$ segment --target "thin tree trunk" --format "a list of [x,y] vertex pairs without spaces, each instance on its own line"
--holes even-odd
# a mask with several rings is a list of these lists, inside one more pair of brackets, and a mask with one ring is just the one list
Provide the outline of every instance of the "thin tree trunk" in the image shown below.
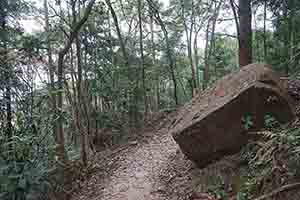
[[210,43],[209,54],[209,60],[212,55],[214,51],[215,47],[215,34],[216,24],[219,14],[220,8],[222,4],[222,2],[220,2],[219,5],[217,5],[215,12],[213,16],[212,23],[212,27],[210,39]]
[[[111,13],[115,26],[117,34],[119,40],[120,46],[123,56],[125,62],[124,65],[128,67],[128,78],[130,82],[130,84],[133,84],[134,80],[134,70],[131,68],[128,54],[126,50],[125,45],[121,32],[119,25],[118,19],[110,0],[105,0],[106,3]],[[134,98],[135,94],[134,94],[136,91],[134,87],[133,87],[129,89],[129,116],[130,120],[129,123],[132,128],[134,128],[134,124],[137,124],[137,111],[135,102]]]
[[[254,40],[253,43],[254,43],[253,45],[255,46],[253,58],[255,61],[256,62],[261,62],[260,49],[259,51],[260,46],[260,42],[261,42],[259,38],[259,35],[257,31],[255,31],[254,33],[253,31],[253,36]],[[253,19],[254,25],[253,23],[254,29],[255,30],[259,29],[258,28],[257,25],[257,21],[256,14],[257,10],[254,10],[253,13]]]
[[[95,107],[94,120],[95,125],[94,126],[95,128],[93,138],[97,138],[98,134],[99,134],[98,119],[99,108],[98,103],[98,99],[97,95],[95,95],[94,100]],[[93,143],[93,148],[94,146],[93,150],[95,153],[96,149],[94,145],[95,145],[95,144]],[[101,110],[100,111],[101,113]]]
[[[6,111],[6,132],[8,141],[10,141],[13,135],[12,124],[12,108],[11,103],[12,105],[11,94],[11,69],[8,63],[7,58],[8,51],[7,42],[7,36],[8,36],[6,24],[7,11],[5,9],[7,8],[8,4],[7,0],[5,0],[0,6],[0,20],[3,37],[2,43],[3,45],[3,55],[0,55],[2,57],[1,60],[1,64],[4,70],[5,69],[6,69],[5,78],[5,85],[6,83],[5,91]],[[12,146],[9,147],[12,148]]]
[[199,32],[196,32],[194,39],[193,45],[194,51],[194,60],[195,64],[196,78],[197,85],[200,89],[199,71],[199,60],[198,49],[198,45],[197,41],[198,35]]
[[[285,30],[283,34],[282,35],[284,43],[284,45],[282,55],[282,59],[283,57],[285,62],[283,63],[286,67],[285,66],[285,71],[286,75],[288,75],[290,71],[290,67],[287,61],[289,58],[289,35],[290,29],[289,31],[286,27]],[[287,21],[288,19],[288,7],[287,3],[284,3],[283,6],[283,21]]]
[[235,24],[236,26],[237,36],[238,40],[240,36],[240,32],[239,19],[237,11],[236,12],[235,2],[234,0],[230,0],[230,4],[233,12]]
[[138,13],[139,23],[140,45],[140,50],[141,58],[140,65],[142,69],[142,79],[143,93],[144,99],[145,113],[145,117],[147,117],[148,113],[148,108],[147,95],[147,91],[145,83],[145,78],[146,80],[145,74],[144,57],[143,37],[142,17],[142,0],[138,0]]
[[158,10],[155,6],[152,0],[147,0],[150,8],[155,15],[156,13],[156,18],[159,23],[160,27],[161,26],[166,44],[167,55],[169,63],[170,70],[171,76],[172,81],[173,81],[174,89],[173,93],[176,106],[177,105],[179,105],[178,97],[177,92],[177,83],[175,73],[175,67],[171,50],[169,40],[168,33],[164,23],[163,22],[161,18]]
[[[74,60],[74,55],[72,46],[71,45],[69,53],[70,61],[70,68],[71,86],[71,91],[67,82],[65,80],[65,86],[67,89],[67,94],[69,101],[72,102],[72,115],[74,120],[73,121],[74,132],[75,132],[72,136],[75,145],[80,145],[81,140],[79,138],[79,141],[77,136],[80,136],[80,130],[78,122],[79,118],[78,114],[77,116],[78,110],[77,93],[76,86],[77,80],[78,80],[76,76]],[[68,19],[71,19],[71,15],[70,18]],[[73,20],[68,20],[71,21]]]
[[203,83],[203,90],[207,88],[209,80],[209,33],[210,25],[210,21],[208,21],[205,37],[205,42],[204,59],[205,59],[204,62],[204,73],[203,80],[204,78]]
[[[79,32],[75,37],[76,52],[77,62],[77,84],[76,82],[77,95],[76,117],[77,126],[80,136],[81,140],[81,156],[82,162],[84,166],[87,166],[88,160],[88,141],[85,140],[89,137],[86,137],[86,133],[82,125],[82,121],[85,119],[82,114],[82,108],[83,104],[82,99],[82,87],[81,89],[82,83],[82,75],[81,46],[79,36]],[[73,24],[74,26],[77,22],[76,9],[76,1],[72,0],[72,9]],[[78,3],[79,7],[78,10],[80,10],[80,4]],[[78,16],[80,16],[80,13],[78,13]]]
[[[219,13],[222,3],[222,1],[221,1],[217,4],[215,4],[215,8],[214,12],[212,16],[208,21],[206,33],[206,39],[204,56],[205,60],[204,73],[204,85],[203,83],[204,88],[202,89],[205,89],[206,88],[208,83],[209,83],[210,76],[209,72],[210,68],[210,60],[214,50],[215,36],[215,32],[217,19],[219,15]],[[211,25],[211,29],[210,31],[210,27]]]
[[173,79],[174,89],[174,96],[175,104],[177,105],[179,104],[178,100],[177,91],[177,83],[176,79],[173,59],[171,51],[169,42],[168,33],[164,25],[161,20],[161,26],[163,30],[165,38],[167,48],[167,52],[169,63],[171,73],[172,81]]
[[290,12],[289,19],[289,30],[288,28],[289,34],[289,57],[290,63],[286,64],[289,65],[290,65],[292,69],[293,69],[296,63],[294,62],[294,58],[295,40],[295,35],[294,16],[295,18],[294,9],[294,0],[290,0],[289,3],[289,8]]
[[239,0],[239,34],[240,32],[239,39],[239,63],[240,67],[242,67],[251,63],[252,61],[252,32],[251,21],[252,17],[251,8],[251,0]]
[[[196,39],[195,39],[193,44],[194,52],[194,61],[195,65],[196,77],[197,86],[199,87],[199,81],[200,83],[199,78],[199,69],[198,71],[199,62],[198,47],[197,39]],[[195,36],[195,38],[197,37],[197,33]]]
[[[113,48],[113,43],[111,39],[109,41],[109,45],[111,53],[111,58],[110,56],[111,62],[111,63],[114,67],[115,62]],[[112,38],[112,32],[111,28],[112,29],[111,25],[111,21],[109,13],[108,12],[109,17],[108,18],[108,24],[109,34],[109,38]],[[124,55],[124,52],[123,53]]]
[[264,4],[264,24],[263,29],[264,35],[263,39],[264,53],[264,62],[267,62],[267,37],[266,28],[267,12],[267,1],[265,1]]
[[58,156],[61,161],[65,161],[66,159],[65,146],[64,137],[63,120],[62,116],[63,104],[63,93],[64,71],[64,58],[71,46],[73,42],[81,28],[87,20],[90,14],[95,1],[96,0],[91,0],[88,4],[88,5],[82,18],[74,25],[69,37],[63,48],[59,51],[58,56],[58,95],[57,93],[58,100],[58,104],[57,108],[59,116],[58,120],[57,121],[57,125],[58,129],[57,138],[59,142],[58,147]]
[[[238,45],[239,47],[241,46],[240,41],[241,43],[240,36],[240,32],[239,19],[237,11],[235,4],[235,0],[230,0],[230,4],[233,12],[235,24],[236,26],[237,37],[238,41]],[[238,57],[237,61],[237,65],[239,65],[239,56],[237,56]],[[238,55],[239,55],[239,51],[238,50]]]
[[[207,19],[209,19],[210,18],[208,13],[197,23],[198,27],[194,26],[195,28],[195,29],[194,46],[194,57],[195,62],[196,74],[197,85],[200,89],[200,85],[199,70],[199,63],[198,46],[198,42],[197,44],[198,39],[198,35]],[[209,6],[209,10],[211,9],[214,3],[212,0]],[[203,83],[202,88],[204,88],[204,84]]]
[[[57,105],[55,93],[55,80],[54,76],[55,68],[52,57],[52,50],[50,34],[49,16],[48,7],[48,0],[44,0],[45,27],[45,31],[47,34],[47,50],[48,62],[48,66],[50,81],[50,90],[49,88],[50,94],[52,111],[54,112],[57,110],[56,107]],[[58,142],[57,139],[57,124],[56,124],[53,119],[53,125],[52,123],[53,129],[53,136],[55,140],[56,144]]]
[[[156,63],[155,59],[156,55],[155,52],[154,35],[153,23],[154,23],[153,17],[154,17],[152,12],[150,10],[150,24],[151,40],[152,57],[152,64],[154,67]],[[155,110],[158,111],[160,106],[160,88],[159,73],[156,73],[156,78],[155,80],[156,84],[155,88],[156,102]]]
[[[185,1],[181,0],[182,13],[182,17],[185,30],[186,37],[187,43],[187,47],[188,57],[190,64],[192,76],[191,87],[192,92],[192,96],[194,96],[194,90],[195,90],[197,86],[196,80],[195,69],[192,54],[192,38],[193,26],[194,24],[192,19],[193,17],[193,9],[192,7],[191,24],[190,31],[186,22],[185,15],[185,11],[184,2]],[[193,0],[192,0],[192,4],[193,4]],[[193,5],[191,6],[193,7]]]
[[105,0],[106,3],[109,8],[110,11],[113,18],[113,19],[115,26],[117,34],[120,44],[121,49],[124,59],[126,63],[124,64],[129,64],[128,55],[126,51],[126,50],[123,38],[121,32],[119,25],[118,19],[113,7],[110,0]]

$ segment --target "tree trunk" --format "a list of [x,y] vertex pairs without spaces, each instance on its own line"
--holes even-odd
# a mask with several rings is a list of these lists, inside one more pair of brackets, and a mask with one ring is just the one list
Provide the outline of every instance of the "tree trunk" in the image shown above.
[[166,44],[167,55],[169,63],[171,78],[173,82],[174,88],[173,93],[176,106],[177,105],[179,105],[178,97],[177,92],[177,82],[175,74],[175,67],[171,50],[169,40],[168,33],[164,23],[163,22],[160,16],[159,12],[154,4],[152,0],[147,0],[150,8],[155,15],[156,13],[156,16],[155,16],[159,24],[160,25],[164,35],[164,37]]
[[194,59],[195,67],[196,79],[196,83],[199,89],[200,87],[199,72],[199,62],[198,47],[197,39],[198,37],[198,33],[196,33],[195,36],[193,44],[194,52]]
[[[156,63],[155,59],[156,55],[155,52],[154,35],[153,25],[154,23],[153,17],[154,17],[152,12],[150,10],[150,24],[151,40],[152,57],[152,64],[154,67]],[[160,106],[160,88],[159,73],[156,73],[156,78],[155,83],[156,81],[155,91],[156,101],[155,106],[155,110],[158,111]]]
[[[260,42],[259,35],[258,31],[254,31],[253,34],[253,44],[254,48],[253,53],[253,59],[254,61],[259,63],[260,61],[261,63],[260,49],[259,51],[261,40]],[[257,21],[258,20],[256,14],[257,14],[257,10],[254,10],[252,14],[253,22],[253,24],[254,30],[258,30]]]
[[[85,136],[89,133],[86,132],[82,123],[84,121],[88,118],[84,117],[83,118],[83,113],[82,109],[83,103],[82,98],[83,100],[81,85],[82,87],[82,76],[81,45],[80,43],[79,32],[75,37],[76,52],[77,62],[77,84],[76,82],[77,88],[76,86],[77,92],[77,105],[75,109],[76,109],[76,117],[77,127],[80,135],[81,141],[81,156],[82,162],[84,166],[87,166],[88,162],[88,135],[87,137]],[[74,26],[77,22],[76,9],[76,1],[72,0],[72,9],[73,24]],[[78,3],[79,7],[78,9],[80,12],[80,4]],[[78,16],[80,16],[80,13],[78,13]]]
[[[116,30],[120,45],[121,51],[123,55],[124,63],[124,65],[128,67],[128,78],[130,82],[130,84],[134,85],[134,70],[131,68],[130,63],[129,57],[125,47],[125,45],[121,32],[119,25],[118,19],[114,9],[112,5],[110,0],[105,0],[106,3],[111,13],[115,26]],[[132,86],[129,90],[128,94],[129,96],[129,123],[132,128],[134,128],[134,124],[138,123],[137,122],[135,118],[137,118],[137,111],[134,97],[135,95],[135,91],[137,91]]]
[[206,89],[209,81],[209,54],[208,56],[209,52],[209,35],[210,21],[208,21],[205,37],[205,42],[204,59],[205,59],[204,62],[204,67],[203,80],[204,78],[203,83],[203,90]]
[[128,64],[129,60],[128,59],[128,54],[127,54],[123,38],[122,37],[121,31],[119,25],[118,19],[113,7],[110,0],[105,0],[106,3],[109,8],[110,11],[113,18],[113,19],[117,33],[118,38],[120,43],[121,50],[125,61],[126,63],[124,64]]
[[57,96],[58,100],[57,112],[59,116],[57,123],[58,130],[57,134],[58,144],[58,157],[63,163],[66,159],[65,145],[64,138],[63,120],[62,116],[63,106],[63,93],[64,71],[64,58],[81,28],[87,20],[90,14],[95,1],[96,0],[91,0],[88,4],[88,5],[83,16],[73,27],[69,37],[63,48],[59,51],[58,56],[58,92]]
[[[8,4],[7,0],[4,1],[4,2],[0,4],[0,19],[1,27],[3,35],[1,39],[2,40],[3,48],[3,55],[2,52],[0,56],[1,60],[1,65],[3,69],[6,69],[5,78],[5,92],[6,112],[6,132],[8,141],[10,141],[13,135],[12,124],[12,113],[11,86],[11,74],[12,76],[11,68],[9,65],[7,58],[8,57],[7,38],[7,29],[6,25],[7,11],[6,11]],[[10,148],[12,148],[11,146],[10,144]]]
[[267,12],[267,1],[265,1],[264,4],[264,24],[263,29],[264,35],[263,39],[264,53],[264,62],[267,62],[267,37],[266,28]]
[[[50,86],[49,90],[50,94],[52,111],[54,112],[57,110],[56,107],[57,105],[55,93],[55,80],[54,76],[55,68],[52,57],[52,50],[50,34],[49,16],[48,7],[48,0],[44,0],[45,27],[45,31],[47,34],[47,39],[46,37],[47,43],[47,50],[48,62],[48,66],[50,81]],[[57,139],[57,125],[54,121],[54,118],[53,120],[53,125],[52,123],[53,129],[53,136],[55,140],[56,144],[58,142]]]
[[192,1],[192,12],[190,20],[191,21],[190,30],[186,22],[185,15],[185,11],[184,2],[185,1],[181,0],[182,14],[182,18],[185,30],[187,46],[188,57],[191,69],[192,77],[191,84],[192,98],[194,95],[194,90],[196,89],[197,85],[196,78],[196,74],[193,60],[192,51],[192,42],[193,24],[194,26],[193,17],[193,0]]
[[[290,30],[287,29],[289,28],[285,26],[284,28],[285,28],[282,35],[282,38],[284,42],[284,45],[282,51],[282,56],[284,63],[286,67],[285,66],[285,71],[286,75],[288,75],[290,71],[290,67],[288,63],[287,62],[289,58],[289,34]],[[284,3],[283,6],[283,15],[282,13],[283,18],[282,20],[283,22],[287,22],[288,20],[288,7],[287,3]]]
[[[204,67],[204,80],[203,89],[205,89],[206,88],[210,78],[209,71],[211,55],[213,54],[214,48],[215,32],[217,19],[219,15],[219,11],[222,4],[222,1],[217,4],[215,4],[215,8],[214,12],[212,16],[208,21],[206,33],[206,40],[204,56],[205,60]],[[210,31],[210,27],[211,25],[211,29]]]
[[[235,4],[235,0],[230,0],[230,4],[232,9],[235,23],[236,27],[237,37],[239,46],[240,48],[240,33],[239,20],[237,10]],[[239,57],[238,55],[237,63],[238,63],[237,65],[239,65],[239,61]],[[239,55],[239,50],[238,53]]]
[[143,39],[143,35],[142,18],[142,0],[138,0],[138,13],[139,23],[140,45],[140,50],[141,58],[140,65],[142,69],[142,79],[143,91],[144,101],[145,113],[145,117],[147,117],[148,113],[148,108],[147,95],[147,91],[145,83],[145,73],[144,58],[144,54]]
[[[296,48],[295,43],[295,24],[294,20],[295,16],[295,11],[294,6],[295,8],[294,1],[295,0],[290,0],[289,3],[289,8],[290,12],[288,21],[289,25],[288,32],[289,30],[289,57],[291,70],[292,68],[293,70],[296,64],[294,61],[295,49]],[[288,63],[285,65],[289,65]]]
[[242,67],[251,63],[252,61],[252,32],[251,21],[252,17],[251,8],[251,0],[239,0],[239,51],[239,63],[240,67]]
[[215,48],[215,36],[216,24],[219,14],[220,9],[222,4],[222,0],[217,6],[216,4],[215,12],[213,16],[212,23],[212,27],[210,39],[209,57],[209,59],[214,52]]

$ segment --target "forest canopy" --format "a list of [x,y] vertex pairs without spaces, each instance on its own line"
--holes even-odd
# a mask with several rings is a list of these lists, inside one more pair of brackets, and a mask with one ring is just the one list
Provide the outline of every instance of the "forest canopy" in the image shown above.
[[29,199],[52,188],[61,192],[57,183],[65,184],[65,167],[77,161],[87,168],[95,152],[142,134],[141,128],[147,126],[157,114],[171,112],[190,100],[193,96],[207,88],[223,76],[250,63],[261,62],[270,64],[284,76],[298,77],[299,68],[300,22],[300,2],[296,0],[163,0],[44,0],[40,1],[28,0],[1,0],[0,7],[0,199]]

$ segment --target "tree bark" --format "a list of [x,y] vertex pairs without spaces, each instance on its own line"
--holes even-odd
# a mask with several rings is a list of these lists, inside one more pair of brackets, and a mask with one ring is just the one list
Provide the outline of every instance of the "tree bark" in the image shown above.
[[144,52],[143,39],[143,35],[142,18],[142,0],[138,0],[138,9],[139,27],[139,32],[140,48],[140,52],[141,56],[140,65],[142,69],[142,79],[143,91],[144,101],[145,113],[145,117],[147,117],[148,113],[148,108],[147,95],[147,91],[145,83],[145,78],[146,80],[145,74],[144,57]]
[[[294,20],[295,17],[294,0],[290,0],[288,3],[290,4],[288,6],[290,11],[289,16],[288,23],[289,29],[288,27],[289,35],[289,57],[291,70],[292,69],[295,67],[296,63],[294,62],[295,48],[295,37],[296,39],[295,32],[295,24]],[[289,65],[288,63],[285,65]]]
[[190,29],[189,28],[186,22],[185,16],[186,18],[185,12],[184,1],[182,0],[181,1],[182,17],[185,30],[187,45],[188,58],[189,60],[191,69],[192,77],[191,85],[192,97],[194,96],[194,90],[196,89],[197,85],[195,68],[193,60],[192,51],[192,37],[194,23],[193,20],[194,11],[193,13],[193,0],[192,1],[192,13],[190,17],[191,22]]
[[[76,52],[77,62],[77,81],[76,85],[77,93],[77,104],[75,109],[76,115],[76,121],[78,130],[80,135],[81,149],[81,159],[84,166],[87,166],[88,162],[88,138],[88,134],[85,130],[82,122],[88,119],[86,118],[88,117],[83,117],[83,106],[82,85],[82,63],[81,58],[82,60],[81,53],[81,45],[80,43],[79,32],[75,37]],[[72,7],[73,27],[77,22],[76,5],[76,1],[72,0],[71,3],[72,3]],[[78,11],[80,11],[80,5],[78,2]],[[78,13],[78,16],[80,16],[80,13]]]
[[239,0],[239,51],[239,63],[240,67],[242,67],[251,63],[252,63],[252,25],[251,19],[252,21],[251,4],[251,0]]
[[[210,16],[208,15],[210,15],[209,11],[207,11],[206,15],[202,17],[200,21],[197,23],[195,23],[194,30],[195,28],[194,32],[195,32],[193,48],[194,48],[194,57],[196,72],[196,76],[197,86],[200,88],[199,68],[199,63],[198,46],[197,42],[198,40],[198,36],[204,25],[207,20],[209,20]],[[208,10],[211,10],[211,9],[214,4],[214,3],[212,0],[209,5]],[[202,88],[204,88],[204,85],[202,85]],[[205,59],[205,56],[204,57]]]
[[[56,107],[57,105],[55,91],[55,68],[52,57],[52,50],[50,34],[51,30],[50,32],[49,16],[48,5],[48,0],[44,0],[44,5],[45,23],[45,31],[47,34],[47,39],[46,37],[47,43],[47,48],[48,66],[50,82],[50,86],[49,90],[50,94],[52,111],[55,112],[56,112],[57,108]],[[57,139],[57,124],[56,124],[53,119],[53,125],[52,123],[53,129],[53,136],[55,140],[56,144],[58,142]]]
[[209,35],[210,21],[208,21],[205,37],[205,42],[206,40],[205,44],[204,57],[205,61],[204,59],[204,66],[203,83],[203,90],[206,89],[207,86],[209,81],[209,56],[210,58],[209,53]]
[[[12,112],[11,85],[11,70],[12,70],[7,60],[8,49],[7,44],[7,23],[6,25],[7,12],[6,10],[8,6],[8,4],[7,0],[4,0],[4,2],[0,4],[0,20],[3,37],[2,35],[3,53],[4,54],[0,55],[1,59],[1,64],[4,69],[6,69],[5,76],[5,92],[6,112],[6,132],[8,141],[10,141],[13,135],[12,124]],[[9,148],[12,148],[11,144]]]
[[128,55],[126,51],[126,50],[123,38],[121,32],[119,25],[118,19],[113,7],[110,0],[105,0],[106,3],[109,8],[110,11],[113,18],[113,19],[115,26],[117,34],[120,44],[121,49],[124,59],[126,63],[124,64],[129,64]]
[[[124,61],[125,62],[124,65],[128,67],[128,78],[131,84],[133,85],[134,79],[135,70],[131,68],[130,63],[129,56],[126,50],[124,40],[121,33],[117,16],[113,7],[110,0],[105,0],[106,3],[111,13],[115,26],[120,45],[121,51],[123,55]],[[130,87],[129,92],[129,122],[131,127],[134,128],[134,124],[137,124],[137,106],[135,103],[135,94],[136,90],[134,87]]]
[[264,23],[263,30],[264,34],[263,38],[264,54],[264,62],[267,62],[267,37],[266,28],[267,12],[267,1],[265,1],[264,4]]
[[90,14],[95,1],[96,0],[91,0],[88,4],[86,8],[85,12],[82,18],[74,25],[72,29],[69,37],[63,48],[59,51],[58,56],[58,92],[57,96],[58,100],[57,110],[58,110],[59,117],[57,121],[58,132],[57,133],[57,138],[59,142],[58,145],[58,157],[63,163],[66,159],[65,145],[64,138],[63,120],[62,116],[63,104],[63,93],[64,71],[64,58],[71,46],[74,40],[78,34],[81,28],[87,20]]
[[173,82],[174,87],[173,89],[173,93],[176,106],[177,105],[179,105],[178,97],[177,92],[177,82],[175,74],[175,67],[171,50],[169,41],[168,32],[166,28],[164,23],[161,18],[158,10],[154,4],[152,0],[147,0],[148,3],[150,8],[154,13],[157,20],[163,32],[165,41],[166,43],[166,47],[169,64],[171,76],[171,78]]
[[[154,34],[154,28],[153,30],[154,21],[153,17],[154,17],[152,12],[150,10],[150,24],[151,40],[152,57],[152,65],[155,66],[156,64],[156,56],[155,51]],[[160,107],[160,88],[159,73],[156,73],[156,78],[155,83],[156,81],[155,92],[156,100],[155,107],[156,111],[158,111]]]
[[199,62],[198,47],[197,39],[198,37],[198,32],[196,32],[193,44],[194,52],[194,60],[195,66],[196,80],[197,86],[200,88],[199,70]]
[[[205,53],[204,58],[205,56],[204,77],[204,85],[203,83],[204,88],[202,89],[205,89],[206,88],[210,78],[209,71],[210,59],[214,49],[215,31],[217,19],[219,15],[219,11],[222,4],[222,1],[215,5],[215,10],[212,17],[209,20],[207,25],[206,36]],[[210,29],[210,25],[211,27],[211,32]]]

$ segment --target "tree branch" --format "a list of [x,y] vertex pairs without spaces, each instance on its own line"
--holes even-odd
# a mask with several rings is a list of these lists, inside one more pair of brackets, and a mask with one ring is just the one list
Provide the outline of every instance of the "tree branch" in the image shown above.
[[78,23],[74,25],[72,29],[70,34],[69,39],[64,48],[60,50],[59,54],[65,55],[71,46],[76,36],[83,25],[87,20],[90,14],[95,1],[96,0],[91,0],[87,6],[84,15],[80,21],[78,21]]
[[234,0],[230,0],[230,2],[234,16],[235,24],[236,22],[237,35],[239,36],[240,35],[239,24],[238,16],[235,6],[236,8]]

